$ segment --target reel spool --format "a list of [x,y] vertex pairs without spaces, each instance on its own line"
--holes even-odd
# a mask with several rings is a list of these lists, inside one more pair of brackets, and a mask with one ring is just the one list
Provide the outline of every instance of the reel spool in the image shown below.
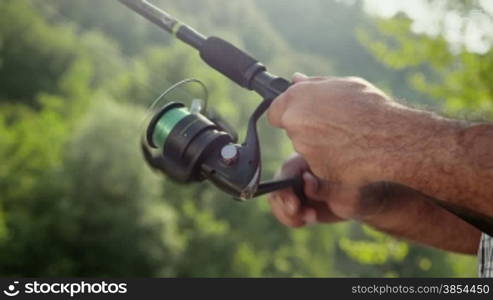
[[198,181],[204,178],[202,169],[199,165],[199,161],[203,161],[207,157],[211,156],[217,149],[224,145],[233,143],[233,137],[221,129],[214,123],[200,113],[192,113],[183,103],[171,102],[160,109],[158,113],[154,115],[146,130],[146,140],[149,146],[159,151],[161,155],[161,168],[167,175],[176,180],[182,182]]

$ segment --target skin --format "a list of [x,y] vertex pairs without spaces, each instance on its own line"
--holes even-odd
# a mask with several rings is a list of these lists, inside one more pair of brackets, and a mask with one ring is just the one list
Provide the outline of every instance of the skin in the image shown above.
[[293,227],[300,227],[307,224],[339,222],[345,220],[356,220],[398,237],[450,251],[473,254],[477,252],[481,232],[450,213],[425,199],[431,197],[493,216],[493,124],[474,124],[440,117],[432,113],[406,107],[394,101],[374,86],[360,78],[347,78],[307,77],[298,73],[293,80],[295,84],[273,102],[268,112],[269,122],[274,126],[284,129],[291,140],[297,154],[286,161],[277,177],[284,177],[303,174],[308,202],[302,205],[297,197],[289,189],[272,193],[269,197],[273,213],[281,223]]

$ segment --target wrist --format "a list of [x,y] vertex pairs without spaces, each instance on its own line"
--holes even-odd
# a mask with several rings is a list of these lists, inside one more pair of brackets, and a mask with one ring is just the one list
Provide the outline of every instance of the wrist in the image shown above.
[[420,128],[422,141],[418,142],[400,155],[400,160],[392,160],[398,164],[400,161],[400,168],[394,171],[391,181],[405,185],[434,198],[445,201],[489,214],[493,213],[493,204],[490,200],[493,196],[491,185],[493,181],[493,156],[492,152],[493,146],[493,126],[486,124],[469,124],[464,122],[442,118],[431,115],[421,120],[422,124]]
[[484,172],[489,173],[493,172],[493,124],[471,124],[461,130],[458,139],[458,144],[463,150],[466,162],[469,164],[480,172]]

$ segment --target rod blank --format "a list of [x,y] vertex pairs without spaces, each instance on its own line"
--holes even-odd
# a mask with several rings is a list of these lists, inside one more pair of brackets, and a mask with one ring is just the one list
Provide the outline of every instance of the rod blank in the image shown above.
[[206,39],[203,35],[178,20],[164,11],[145,0],[118,0],[123,4],[148,20],[176,37],[194,48],[199,50]]
[[174,33],[174,30],[176,30],[175,26],[180,23],[178,20],[152,4],[145,0],[119,0],[120,2],[150,21],[170,33]]

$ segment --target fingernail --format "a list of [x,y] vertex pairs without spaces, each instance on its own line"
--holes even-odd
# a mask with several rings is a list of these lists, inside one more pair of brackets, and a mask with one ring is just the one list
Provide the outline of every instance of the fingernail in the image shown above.
[[307,79],[308,77],[308,76],[304,74],[299,72],[295,72],[292,77],[293,81],[302,80]]
[[292,214],[296,213],[296,207],[293,201],[289,201],[289,199],[286,204],[288,209],[289,213]]
[[317,192],[319,188],[319,182],[317,178],[314,175],[309,172],[304,172],[302,176],[304,181],[310,183],[308,184],[313,184],[314,188],[314,192]]
[[304,215],[304,220],[308,225],[315,224],[317,223],[317,219],[316,212],[311,210],[307,211],[306,211]]

